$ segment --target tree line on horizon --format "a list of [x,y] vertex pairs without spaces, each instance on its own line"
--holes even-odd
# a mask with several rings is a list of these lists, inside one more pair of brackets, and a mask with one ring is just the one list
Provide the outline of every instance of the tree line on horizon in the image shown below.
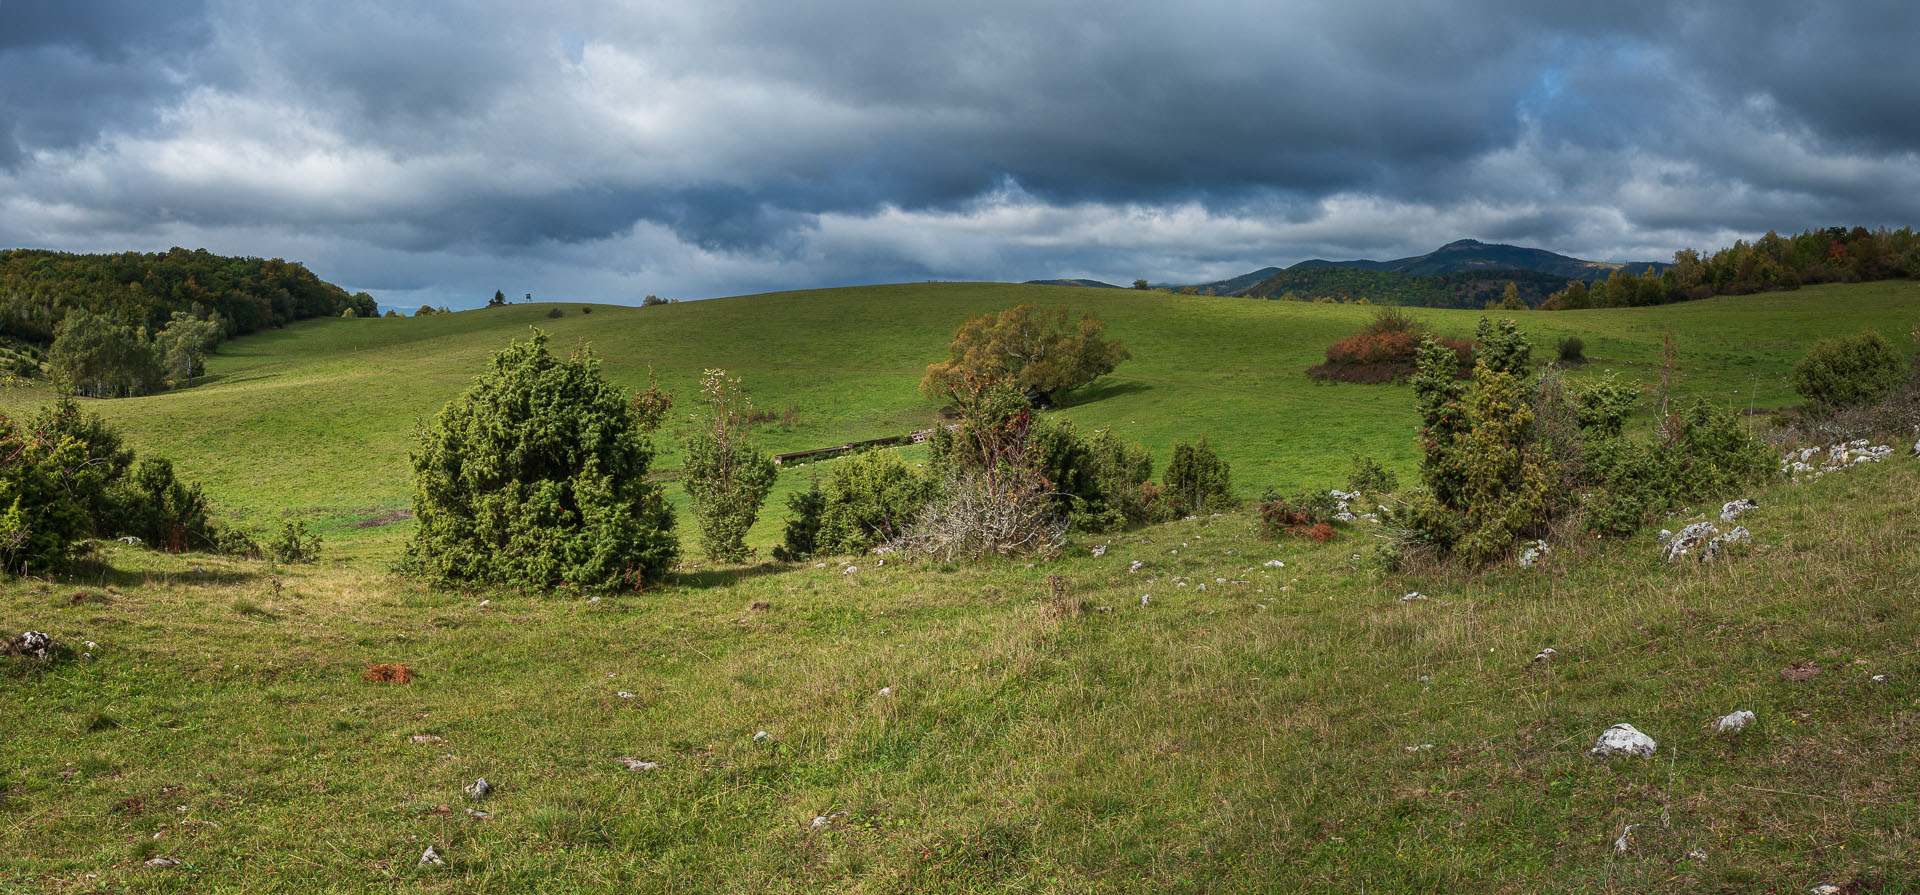
[[1920,239],[1911,228],[1871,230],[1858,226],[1808,230],[1791,237],[1771,231],[1753,242],[1742,240],[1708,255],[1691,248],[1676,252],[1672,266],[1661,272],[1648,271],[1638,277],[1618,270],[1606,280],[1572,283],[1539,306],[1540,311],[1649,306],[1711,297],[1797,289],[1804,285],[1920,278]]

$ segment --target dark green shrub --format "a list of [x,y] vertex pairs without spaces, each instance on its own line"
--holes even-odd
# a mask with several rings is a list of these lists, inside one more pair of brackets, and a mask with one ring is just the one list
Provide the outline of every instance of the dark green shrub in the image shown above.
[[198,483],[187,484],[177,480],[170,462],[163,458],[149,457],[140,460],[118,490],[118,527],[109,534],[128,534],[140,537],[155,548],[175,553],[215,546],[216,535],[207,514],[207,505]]
[[1144,487],[1152,475],[1153,463],[1151,455],[1144,447],[1121,439],[1109,429],[1098,433],[1086,442],[1096,491],[1107,507],[1117,511],[1124,524],[1141,524],[1154,521],[1152,511],[1145,496]]
[[1505,373],[1523,382],[1531,373],[1531,346],[1512,319],[1503,317],[1497,321],[1482,317],[1476,329],[1477,360],[1496,372]]
[[322,546],[322,537],[316,532],[310,531],[303,520],[290,520],[284,524],[281,530],[268,544],[265,553],[277,562],[294,563],[312,562],[317,560]]
[[1793,386],[1815,411],[1830,411],[1869,404],[1889,394],[1902,384],[1906,362],[1894,344],[1876,331],[1864,331],[1851,335],[1824,339],[1814,343],[1793,370]]
[[132,467],[135,454],[123,446],[122,440],[98,415],[81,411],[73,397],[63,395],[33,415],[27,425],[42,438],[57,442],[63,439],[73,441],[79,449],[78,462],[62,474],[62,484],[68,495],[79,504],[88,519],[88,531],[94,537],[107,537],[124,533],[114,529],[120,524],[121,508],[116,487]]
[[1352,458],[1351,467],[1346,480],[1347,490],[1351,492],[1376,493],[1390,493],[1398,489],[1397,475],[1369,456],[1355,454]]
[[786,502],[789,512],[784,531],[783,544],[775,547],[773,553],[776,559],[786,562],[798,562],[812,557],[819,550],[819,535],[826,506],[826,496],[816,480],[808,490],[789,494]]
[[561,318],[565,315],[562,309],[556,306],[552,308],[547,312],[546,316],[551,319]]
[[213,547],[213,552],[230,557],[245,559],[260,559],[264,554],[262,547],[246,532],[233,528],[218,529]]
[[600,591],[656,583],[670,570],[678,554],[672,515],[659,485],[647,480],[654,452],[641,427],[640,412],[600,376],[598,361],[585,349],[562,362],[546,351],[547,335],[539,333],[498,353],[475,384],[447,405],[417,436],[412,460],[415,476],[414,511],[418,526],[399,564],[402,571],[442,584],[491,584],[539,588],[567,585]]
[[1570,336],[1558,342],[1558,358],[1561,364],[1569,366],[1577,366],[1585,363],[1584,350],[1584,341],[1577,336]]
[[1640,388],[1633,383],[1621,381],[1612,370],[1600,376],[1574,387],[1571,392],[1578,424],[1584,430],[1603,437],[1614,437],[1621,434],[1626,420],[1640,396]]
[[64,486],[70,470],[79,469],[86,459],[82,446],[71,439],[54,437],[0,413],[0,569],[17,574],[40,574],[67,570],[91,527],[85,504]]
[[1162,496],[1180,509],[1193,514],[1206,513],[1230,508],[1238,504],[1231,491],[1230,466],[1215,453],[1204,436],[1195,444],[1176,444],[1163,478],[1165,489]]
[[589,306],[581,306],[580,313],[584,315],[592,313],[592,308]]
[[862,553],[901,534],[916,514],[938,494],[937,486],[888,451],[870,451],[845,460],[827,480],[816,553]]
[[1483,565],[1508,553],[1520,539],[1540,535],[1561,502],[1555,488],[1560,472],[1534,435],[1533,391],[1522,377],[1530,374],[1530,348],[1508,319],[1494,325],[1483,319],[1479,333],[1483,351],[1470,389],[1451,380],[1451,353],[1430,340],[1421,345],[1421,364],[1413,382],[1422,419],[1423,479],[1429,490],[1415,494],[1392,514],[1391,520],[1425,544],[1459,555],[1470,565]]

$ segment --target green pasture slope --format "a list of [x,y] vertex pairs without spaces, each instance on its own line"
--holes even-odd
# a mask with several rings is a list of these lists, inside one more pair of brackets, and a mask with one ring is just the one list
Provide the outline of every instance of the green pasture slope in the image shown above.
[[[1757,489],[1751,553],[1710,565],[1661,563],[1650,537],[1561,543],[1538,569],[1503,568],[1472,578],[1385,574],[1356,530],[1329,544],[1259,541],[1250,511],[1128,532],[1097,558],[1080,544],[1055,561],[955,567],[899,561],[701,570],[648,593],[600,600],[427,590],[372,569],[325,564],[292,568],[108,545],[77,581],[0,583],[0,626],[41,628],[98,656],[38,669],[0,658],[0,892],[9,893],[1014,893],[1802,893],[1825,883],[1856,893],[1913,893],[1920,878],[1920,550],[1920,461],[1898,457],[1814,482]],[[1600,731],[1625,721],[1659,741],[1653,760],[1586,757]],[[400,661],[420,674],[408,685],[363,683],[363,667]],[[1712,733],[1711,720],[1743,708],[1758,719],[1737,737]],[[1810,660],[1821,669],[1810,681],[1783,680],[1781,669]],[[479,776],[496,791],[478,804],[461,794]],[[443,850],[446,866],[415,866],[428,844]],[[1051,604],[1050,574],[1066,580],[1062,612]]]
[[[655,590],[600,599],[426,589],[383,568],[409,526],[348,527],[408,502],[407,433],[461,388],[504,341],[539,324],[562,346],[591,339],[621,384],[638,388],[650,362],[684,398],[705,365],[742,374],[764,408],[797,408],[800,424],[763,433],[782,450],[905,431],[930,419],[914,384],[966,315],[1027,300],[1097,309],[1137,358],[1062,414],[1142,440],[1163,458],[1173,441],[1208,433],[1234,463],[1240,488],[1336,483],[1356,449],[1411,467],[1413,422],[1405,387],[1312,385],[1301,371],[1370,309],[1054,287],[951,284],[832,290],[546,317],[543,305],[406,320],[323,320],[229,343],[195,388],[145,399],[88,403],[260,528],[293,512],[327,523],[327,560],[295,567],[107,543],[69,579],[0,579],[0,632],[39,629],[96,657],[43,665],[0,659],[0,893],[838,893],[1697,892],[1920,892],[1920,462],[1901,455],[1807,483],[1756,488],[1752,548],[1711,564],[1660,562],[1651,537],[1558,542],[1540,567],[1446,574],[1382,569],[1361,526],[1326,544],[1260,540],[1251,510],[1082,539],[1051,560],[954,566],[889,557],[686,569]],[[1523,315],[1543,354],[1563,334],[1580,334],[1596,364],[1649,380],[1666,330],[1682,350],[1683,390],[1762,407],[1793,402],[1782,376],[1811,338],[1868,327],[1904,335],[1920,309],[1914,284],[1873,284],[1637,310]],[[1599,732],[1625,721],[1660,741],[1653,760],[1587,757]],[[419,673],[406,685],[363,682],[366,665],[396,661]],[[1442,331],[1466,335],[1478,313],[1420,311]],[[1712,733],[1711,720],[1741,708],[1758,719],[1737,737]],[[481,776],[495,791],[476,803],[461,788]],[[755,535],[770,544],[782,513],[775,507]],[[11,411],[45,398],[29,391],[4,398]],[[429,844],[447,863],[417,866]]]
[[[931,425],[934,409],[916,390],[924,366],[943,357],[949,334],[969,316],[1026,301],[1094,310],[1135,357],[1059,412],[1084,427],[1110,427],[1166,460],[1174,443],[1206,436],[1231,462],[1240,491],[1339,484],[1353,452],[1373,454],[1409,476],[1413,469],[1415,419],[1406,387],[1315,384],[1304,375],[1328,343],[1349,334],[1374,312],[1372,308],[1051,286],[951,283],[846,288],[754,295],[646,308],[537,304],[404,319],[319,319],[228,342],[209,363],[209,375],[190,389],[143,398],[86,402],[114,422],[137,448],[171,457],[185,477],[200,480],[221,509],[264,531],[286,514],[305,514],[319,524],[340,555],[389,557],[411,525],[352,526],[410,504],[410,431],[469,383],[493,352],[537,326],[551,334],[556,351],[590,343],[611,378],[630,390],[643,386],[650,366],[679,397],[683,423],[702,369],[716,366],[742,378],[758,408],[798,413],[797,425],[762,429],[765,446],[783,452],[901,433]],[[1762,408],[1795,403],[1785,374],[1812,339],[1873,326],[1902,342],[1920,308],[1920,283],[1890,282],[1711,300],[1656,308],[1520,314],[1543,359],[1566,334],[1585,339],[1592,372],[1611,368],[1650,383],[1655,377],[1663,332],[1671,331],[1680,353],[1679,391]],[[784,493],[804,485],[817,468],[788,470],[750,542],[764,549],[777,541]],[[1470,335],[1482,311],[1414,310],[1443,333]],[[0,396],[0,408],[15,412],[47,398],[40,388]],[[678,466],[670,436],[659,466]]]

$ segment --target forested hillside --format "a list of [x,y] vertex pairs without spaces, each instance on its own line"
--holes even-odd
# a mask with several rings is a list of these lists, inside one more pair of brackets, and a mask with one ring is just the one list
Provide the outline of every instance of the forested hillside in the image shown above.
[[1521,299],[1531,306],[1539,304],[1571,282],[1568,277],[1528,270],[1474,271],[1421,275],[1333,266],[1291,268],[1278,273],[1250,287],[1244,294],[1249,297],[1312,301],[1317,300],[1356,301],[1363,298],[1371,303],[1446,308],[1483,308],[1488,301],[1500,301],[1507,283],[1515,284]]
[[74,309],[116,319],[121,324],[158,330],[177,312],[203,318],[216,314],[224,321],[226,336],[245,334],[307,318],[325,316],[375,316],[377,304],[365,292],[353,294],[321,279],[299,263],[276,259],[230,257],[176,247],[165,253],[80,254],[28,249],[0,251],[0,339],[44,347],[54,341],[59,323]]

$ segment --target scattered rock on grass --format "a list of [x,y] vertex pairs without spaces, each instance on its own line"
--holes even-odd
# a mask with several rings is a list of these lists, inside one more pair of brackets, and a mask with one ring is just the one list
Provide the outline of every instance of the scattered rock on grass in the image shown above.
[[1888,675],[1884,674],[1879,674],[1871,677],[1870,682],[1878,684],[1883,684],[1889,682],[1890,679]]
[[434,845],[429,845],[416,864],[421,867],[436,866],[443,866],[446,862],[439,849]]
[[1708,853],[1703,849],[1696,848],[1690,851],[1687,856],[1689,859],[1700,862],[1708,861],[1709,857]]
[[410,743],[416,745],[440,745],[446,742],[442,737],[435,735],[413,735],[408,738]]
[[492,817],[490,813],[471,808],[467,808],[463,810],[467,816],[476,820],[481,821],[489,820]]
[[1738,710],[1720,718],[1715,723],[1714,728],[1715,732],[1724,733],[1738,732],[1756,719],[1755,713],[1747,710]]
[[1547,541],[1543,539],[1534,541],[1521,551],[1517,559],[1518,565],[1523,568],[1531,568],[1549,553],[1551,548]]
[[1129,573],[1138,573],[1143,568],[1144,562],[1136,560],[1130,563],[1128,570]]
[[1543,649],[1534,657],[1533,662],[1539,662],[1550,661],[1553,657],[1557,655],[1557,651],[1552,647],[1548,647]]
[[1270,560],[1263,563],[1264,566],[1274,568],[1281,568],[1285,566],[1284,562],[1276,559],[1274,560]]
[[628,691],[617,691],[617,697],[624,700],[631,700],[637,698],[636,694]]
[[1421,592],[1410,592],[1399,598],[1399,602],[1404,603],[1430,599]]
[[657,763],[649,761],[640,760],[628,757],[623,757],[618,760],[624,763],[627,770],[635,772],[644,772],[658,770],[661,766]]
[[1720,521],[1724,523],[1732,523],[1741,515],[1749,511],[1759,508],[1759,504],[1748,497],[1724,503],[1720,516]]
[[1751,542],[1751,534],[1745,527],[1740,526],[1724,534],[1719,535],[1711,539],[1701,551],[1701,562],[1707,562],[1725,553],[1730,545]]
[[755,743],[763,743],[771,740],[771,735],[766,731],[762,730],[755,733],[752,738]]
[[1622,834],[1614,841],[1614,852],[1617,854],[1624,854],[1629,850],[1632,840],[1632,836],[1633,830],[1640,826],[1639,824],[1627,824],[1624,828]]
[[1102,544],[1093,546],[1090,550],[1093,557],[1103,557],[1107,549],[1107,545]]
[[1599,737],[1594,747],[1588,751],[1590,755],[1598,757],[1611,757],[1621,755],[1646,758],[1654,755],[1657,750],[1657,743],[1651,737],[1628,724],[1613,725]]
[[1669,562],[1677,561],[1680,557],[1689,555],[1703,548],[1718,533],[1718,529],[1710,522],[1699,522],[1687,526],[1665,542],[1662,552],[1663,557]]
[[4,643],[4,651],[7,655],[29,657],[44,660],[49,659],[57,646],[50,636],[41,631],[27,631]]
[[182,862],[178,859],[167,857],[157,857],[144,862],[144,866],[155,869],[163,869],[176,867],[180,866]]
[[471,799],[478,800],[486,798],[493,788],[483,776],[465,787],[464,791]]

